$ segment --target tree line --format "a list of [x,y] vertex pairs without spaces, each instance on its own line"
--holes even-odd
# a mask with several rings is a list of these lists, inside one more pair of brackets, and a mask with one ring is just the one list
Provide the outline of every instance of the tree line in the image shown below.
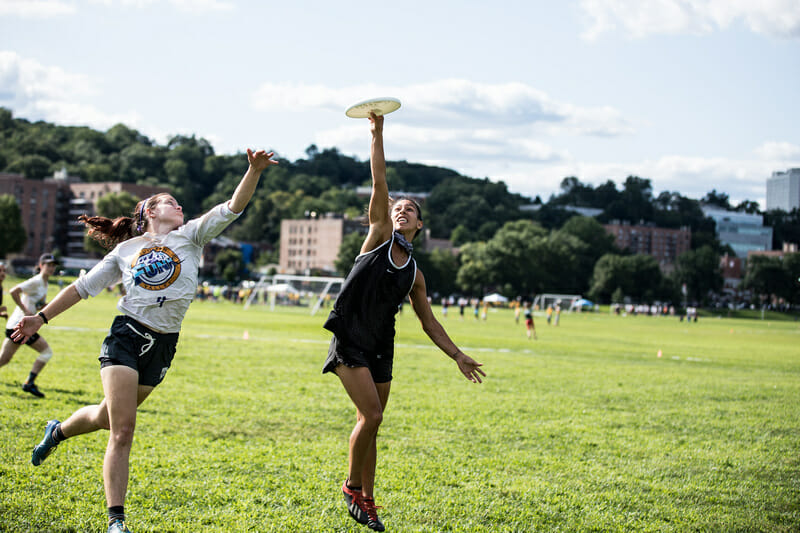
[[[595,187],[574,177],[563,178],[558,191],[545,201],[539,196],[529,198],[509,191],[505,183],[463,176],[453,170],[402,161],[389,161],[387,176],[390,189],[429,193],[422,214],[432,237],[450,240],[462,250],[458,257],[445,252],[415,253],[428,279],[428,286],[445,295],[460,292],[477,295],[491,288],[512,296],[554,291],[586,294],[605,302],[621,294],[637,301],[678,301],[685,284],[690,298],[702,301],[720,290],[719,255],[732,251],[716,239],[714,221],[702,215],[703,204],[751,213],[758,212],[758,204],[748,200],[732,206],[727,195],[713,190],[699,201],[668,190],[655,195],[650,179],[628,175],[619,188],[611,179]],[[9,109],[0,108],[0,171],[23,174],[30,179],[43,179],[62,169],[88,182],[117,181],[168,187],[191,217],[230,197],[244,170],[245,154],[217,155],[209,142],[196,136],[175,135],[162,146],[135,130],[120,123],[104,132],[85,127],[63,126],[15,118]],[[276,262],[281,220],[333,212],[355,217],[364,213],[366,199],[358,197],[354,188],[370,184],[369,163],[330,148],[323,149],[310,145],[303,158],[293,161],[278,156],[280,165],[267,169],[246,213],[228,230],[232,239],[259,244],[265,251],[258,263]],[[616,248],[600,223],[619,221],[671,228],[690,227],[692,234],[691,251],[678,259],[674,273],[664,277],[653,258],[630,255]],[[796,209],[790,213],[775,211],[764,213],[766,223],[773,227],[776,241],[800,242],[800,213]],[[345,237],[337,264],[342,274],[348,270],[361,242],[357,234]],[[132,198],[109,198],[101,208],[111,216],[128,213]],[[596,218],[575,217],[572,206],[601,209]],[[755,274],[747,285],[764,291],[768,285]],[[784,278],[799,277],[786,271]],[[535,205],[534,212],[521,207]]]

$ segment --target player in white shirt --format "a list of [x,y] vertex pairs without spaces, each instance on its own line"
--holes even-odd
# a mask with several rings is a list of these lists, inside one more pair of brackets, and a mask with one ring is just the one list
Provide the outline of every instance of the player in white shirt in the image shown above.
[[109,286],[121,281],[126,293],[119,301],[118,308],[123,314],[115,318],[101,351],[101,375],[105,396],[100,404],[82,407],[62,423],[54,419],[47,423],[43,440],[32,451],[32,464],[39,465],[63,439],[107,428],[110,432],[103,468],[105,492],[109,515],[109,533],[128,532],[124,522],[124,501],[128,483],[129,459],[138,407],[164,378],[174,355],[181,323],[196,291],[199,264],[203,246],[222,231],[239,216],[251,199],[262,172],[275,163],[272,152],[247,150],[249,168],[229,201],[217,206],[204,215],[185,224],[182,209],[170,194],[161,193],[138,203],[133,216],[112,220],[102,217],[81,217],[91,236],[107,245],[116,246],[92,270],[63,290],[35,316],[24,318],[15,328],[12,339],[23,342],[49,321],[84,298],[96,295]]
[[[0,368],[10,362],[23,343],[12,339],[12,334],[15,327],[23,317],[33,315],[46,304],[49,277],[53,275],[56,267],[56,260],[52,254],[46,253],[41,255],[38,264],[38,274],[12,288],[9,293],[16,304],[16,309],[8,318],[5,331],[7,335],[0,348]],[[38,357],[34,362],[28,377],[22,386],[22,390],[40,398],[44,397],[44,393],[40,391],[34,381],[53,355],[53,351],[45,339],[37,333],[28,338],[25,343],[30,347],[38,352]]]

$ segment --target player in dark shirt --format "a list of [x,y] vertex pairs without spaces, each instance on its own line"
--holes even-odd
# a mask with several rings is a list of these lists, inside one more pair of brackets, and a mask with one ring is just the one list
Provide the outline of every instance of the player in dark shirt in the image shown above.
[[349,444],[349,475],[342,488],[349,512],[355,520],[377,531],[383,531],[384,527],[377,514],[373,496],[376,461],[376,438],[390,391],[392,373],[395,315],[401,302],[408,296],[425,332],[440,349],[456,362],[459,370],[470,381],[480,383],[484,374],[480,364],[462,352],[453,342],[433,314],[428,301],[424,277],[411,256],[412,248],[410,243],[423,226],[419,205],[411,199],[400,199],[390,206],[383,146],[383,116],[370,115],[372,136],[371,151],[372,193],[369,206],[369,232],[324,327],[334,333],[323,372],[335,372],[357,409],[357,422],[351,434]]

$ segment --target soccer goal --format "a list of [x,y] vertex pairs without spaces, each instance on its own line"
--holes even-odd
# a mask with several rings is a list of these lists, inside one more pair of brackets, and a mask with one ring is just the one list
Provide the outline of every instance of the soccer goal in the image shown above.
[[310,307],[312,317],[324,305],[331,303],[340,290],[344,279],[343,277],[306,276],[277,274],[272,276],[262,276],[252,289],[244,307],[246,309],[251,305],[260,301],[265,303],[269,301],[270,309],[274,310],[276,305],[287,305],[306,306]]
[[543,311],[549,307],[555,308],[556,304],[560,306],[562,310],[568,310],[573,307],[573,303],[581,299],[582,295],[568,294],[564,294],[542,293],[544,294],[539,294],[534,298],[533,307]]

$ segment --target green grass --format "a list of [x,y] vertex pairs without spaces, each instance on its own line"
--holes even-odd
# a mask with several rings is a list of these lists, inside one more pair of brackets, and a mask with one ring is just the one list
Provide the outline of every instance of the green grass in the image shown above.
[[[451,315],[442,322],[459,345],[484,364],[488,377],[480,387],[465,381],[452,362],[429,343],[407,305],[398,325],[393,390],[381,431],[376,495],[388,532],[654,531],[799,531],[800,519],[800,325],[796,322],[704,318],[690,325],[675,318],[564,314],[558,328],[537,317],[539,341],[529,341],[509,310],[491,311],[486,322]],[[228,303],[195,302],[187,315],[172,370],[139,411],[126,507],[133,532],[236,531],[369,531],[350,520],[338,491],[346,473],[348,438],[355,412],[335,376],[320,374],[330,336],[321,328],[324,312],[310,318],[307,309],[254,307],[247,311]],[[64,419],[80,406],[99,401],[102,395],[96,357],[114,311],[114,297],[107,294],[79,305],[51,322],[43,332],[56,354],[37,382],[48,396],[38,401],[19,390],[35,354],[25,348],[0,373],[0,531],[105,531],[105,510],[101,472],[107,432],[98,432],[66,441],[40,468],[30,465],[30,452],[48,418]]]

